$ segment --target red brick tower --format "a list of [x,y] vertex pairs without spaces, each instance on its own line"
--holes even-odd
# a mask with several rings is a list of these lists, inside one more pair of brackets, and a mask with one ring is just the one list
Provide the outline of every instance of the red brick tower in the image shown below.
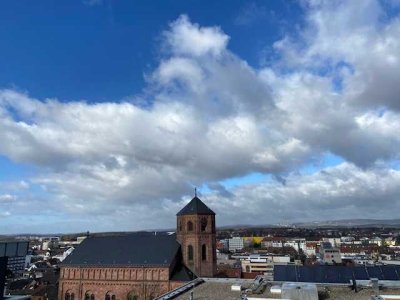
[[177,214],[177,239],[180,243],[182,248],[183,258],[185,265],[190,268],[193,273],[200,277],[213,277],[216,273],[216,241],[215,218],[215,213],[209,208],[196,196]]

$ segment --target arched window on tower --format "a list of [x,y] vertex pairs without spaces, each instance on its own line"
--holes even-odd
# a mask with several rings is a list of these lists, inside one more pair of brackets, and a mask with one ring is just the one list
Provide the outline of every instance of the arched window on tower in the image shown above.
[[178,229],[180,233],[182,230],[182,222],[180,219],[178,222]]
[[93,293],[89,291],[88,290],[85,294],[85,300],[95,300],[95,297]]
[[201,230],[202,232],[206,231],[207,225],[207,218],[203,217],[201,220]]
[[206,246],[204,243],[202,246],[202,259],[204,262],[207,258],[207,253],[206,253],[207,251]]
[[191,245],[189,245],[187,251],[188,249],[188,254],[187,252],[188,257],[188,261],[192,261],[193,259],[193,246]]
[[187,224],[187,231],[193,231],[193,222],[192,221],[188,221]]

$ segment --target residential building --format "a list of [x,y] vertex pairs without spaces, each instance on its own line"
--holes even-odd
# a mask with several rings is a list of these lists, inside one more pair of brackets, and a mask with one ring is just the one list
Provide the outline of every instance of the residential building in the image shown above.
[[307,249],[306,248],[306,242],[305,238],[293,238],[288,240],[287,239],[284,243],[284,246],[286,247],[290,247],[294,248],[298,253],[300,250],[300,249],[305,253]]
[[25,263],[25,257],[28,250],[29,242],[25,241],[21,241],[17,242],[0,242],[0,300],[3,300],[5,282],[5,278],[7,270],[11,271],[15,274],[22,274],[24,269]]
[[265,237],[262,242],[262,246],[265,248],[281,248],[283,247],[285,242],[286,242],[286,238],[280,237]]
[[241,250],[244,248],[244,242],[242,238],[240,237],[233,237],[228,240],[229,244],[229,251],[234,252]]
[[224,239],[217,241],[216,247],[218,249],[216,250],[225,251],[229,250],[229,240],[227,239]]
[[330,242],[322,242],[320,248],[320,256],[323,263],[328,264],[341,264],[342,261],[341,256],[340,250],[338,248],[334,248]]

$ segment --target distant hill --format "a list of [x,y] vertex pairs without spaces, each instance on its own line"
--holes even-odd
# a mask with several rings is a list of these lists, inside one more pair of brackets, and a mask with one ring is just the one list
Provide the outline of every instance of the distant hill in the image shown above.
[[379,220],[377,219],[344,219],[340,220],[321,221],[309,222],[300,222],[291,224],[292,226],[299,227],[315,228],[316,227],[396,227],[400,227],[400,219]]
[[[218,226],[216,230],[228,230],[251,229],[274,228],[285,228],[283,227],[291,228],[295,227],[300,228],[325,228],[356,227],[360,228],[375,227],[387,227],[400,228],[400,219],[389,219],[385,220],[373,219],[342,219],[340,220],[319,221],[307,222],[284,223],[274,224],[264,224],[260,225],[244,224],[237,224]],[[62,236],[66,238],[72,239],[78,236],[83,236],[87,234],[87,232],[83,232],[79,233],[60,233],[40,234],[30,233],[20,234],[0,235],[0,240],[4,241],[7,240],[12,240],[18,237],[22,237],[37,236],[41,237],[46,236]],[[156,229],[140,231],[100,232],[90,232],[89,234],[92,236],[129,234],[141,232],[147,232],[161,234],[168,232],[174,232],[176,228],[172,228],[168,229]]]

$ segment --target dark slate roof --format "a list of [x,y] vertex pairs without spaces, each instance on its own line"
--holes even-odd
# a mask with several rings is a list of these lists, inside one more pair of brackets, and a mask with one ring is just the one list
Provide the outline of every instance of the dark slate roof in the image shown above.
[[184,265],[182,263],[178,263],[180,264],[177,264],[172,273],[171,278],[172,281],[191,281],[198,277],[189,269]]
[[140,234],[135,234],[107,236],[91,237],[85,239],[62,263],[61,266],[101,266],[105,267],[110,266],[169,266],[180,250],[180,246],[176,239],[176,235],[156,235],[148,233],[142,233]]
[[184,207],[184,208],[177,213],[178,216],[181,215],[203,214],[208,215],[215,215],[215,213],[208,207],[196,196]]

